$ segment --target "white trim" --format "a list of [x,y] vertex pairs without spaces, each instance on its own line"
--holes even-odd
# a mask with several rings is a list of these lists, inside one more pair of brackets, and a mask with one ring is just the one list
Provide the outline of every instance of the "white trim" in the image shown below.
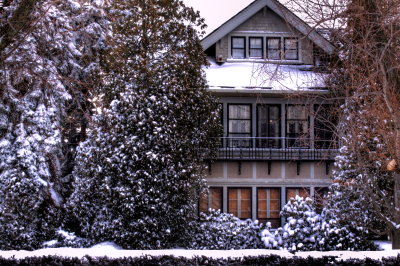
[[329,54],[333,54],[335,47],[328,41],[312,28],[302,20],[277,1],[275,0],[256,0],[248,6],[207,36],[201,41],[204,51],[210,47],[219,40],[221,39],[258,12],[263,8],[267,6],[269,8],[286,21],[293,27],[305,36],[306,36],[325,52]]

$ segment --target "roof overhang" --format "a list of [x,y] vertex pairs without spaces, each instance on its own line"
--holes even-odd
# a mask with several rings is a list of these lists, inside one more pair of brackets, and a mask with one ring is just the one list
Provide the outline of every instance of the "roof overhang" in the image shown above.
[[285,20],[290,25],[312,41],[316,45],[328,54],[333,54],[335,49],[333,45],[315,30],[292,12],[276,0],[256,0],[237,14],[208,35],[201,41],[204,50],[206,50],[219,40],[228,34],[258,12],[265,7],[269,8]]

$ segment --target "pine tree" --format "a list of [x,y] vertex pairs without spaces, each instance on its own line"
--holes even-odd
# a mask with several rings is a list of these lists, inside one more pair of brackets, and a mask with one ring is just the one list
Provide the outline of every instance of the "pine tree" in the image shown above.
[[195,218],[195,206],[198,190],[204,186],[202,171],[204,158],[215,143],[210,137],[218,134],[219,128],[216,102],[206,90],[206,82],[202,69],[206,61],[195,27],[204,23],[193,10],[184,6],[181,1],[171,0],[115,0],[112,9],[115,20],[113,27],[113,48],[106,60],[108,71],[104,78],[106,85],[99,92],[104,108],[94,122],[87,140],[80,146],[75,171],[75,190],[68,204],[80,225],[81,234],[95,242],[108,240],[114,241],[125,248],[165,248],[184,245],[188,238],[191,223]]
[[0,249],[33,249],[41,246],[42,242],[50,237],[59,223],[60,208],[63,200],[61,196],[61,170],[65,155],[63,148],[63,127],[66,115],[66,106],[77,99],[74,94],[75,84],[88,81],[99,68],[97,53],[103,49],[106,34],[103,8],[101,1],[82,1],[78,0],[58,1],[36,0],[38,1],[17,0],[13,1],[2,1],[0,9],[0,41]]

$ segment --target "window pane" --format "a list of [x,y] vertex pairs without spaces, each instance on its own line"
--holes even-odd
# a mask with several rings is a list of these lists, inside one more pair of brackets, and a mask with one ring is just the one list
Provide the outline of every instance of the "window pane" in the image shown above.
[[280,51],[278,50],[268,50],[268,56],[267,54],[268,59],[275,60],[280,60]]
[[[249,120],[230,120],[229,123],[229,133],[250,133],[251,131],[251,121]],[[247,136],[246,134],[245,136]]]
[[278,106],[272,106],[269,108],[270,114],[270,119],[279,120],[280,118],[280,107]]
[[262,38],[256,37],[250,37],[249,40],[249,56],[253,58],[262,58],[263,56],[263,42]]
[[280,224],[280,188],[258,188],[257,192],[257,218],[263,223],[267,222],[271,222],[272,227],[277,228]]
[[280,38],[267,38],[267,43],[268,49],[271,49],[280,50]]
[[250,57],[255,58],[261,58],[263,57],[262,50],[263,49],[250,49],[249,54]]
[[206,193],[202,193],[200,194],[199,203],[199,211],[202,212],[207,212],[208,210],[208,193],[204,192]]
[[243,49],[232,49],[232,57],[237,59],[241,59],[245,58],[245,50]]
[[250,119],[251,117],[251,110],[250,105],[229,105],[229,119]]
[[281,58],[281,51],[280,38],[267,38],[267,58],[269,59],[276,60],[280,60]]
[[222,188],[210,188],[211,200],[211,208],[216,210],[220,209],[221,211],[222,207]]
[[304,198],[309,197],[309,188],[287,188],[286,193],[286,201],[287,203],[290,199],[291,198],[295,198],[296,196],[296,195]]
[[199,211],[202,212],[207,212],[210,208],[215,210],[222,209],[222,188],[220,187],[210,187],[208,191],[208,193],[203,193],[200,195],[199,204]]
[[284,58],[288,60],[297,60],[298,58],[298,40],[295,38],[285,38],[284,43]]
[[243,37],[233,37],[232,40],[232,48],[240,48],[244,49],[245,47],[245,38]]
[[250,38],[250,48],[257,48],[261,49],[262,47],[262,38]]
[[294,50],[286,50],[285,53],[285,59],[288,60],[297,60],[298,58],[298,53],[296,49],[296,51]]
[[307,119],[308,117],[308,106],[304,105],[287,105],[287,118],[290,119]]
[[286,38],[285,41],[285,49],[290,50],[297,50],[297,43],[298,43],[297,39],[290,39]]
[[241,219],[244,219],[251,218],[251,189],[249,188],[228,188],[228,212]]

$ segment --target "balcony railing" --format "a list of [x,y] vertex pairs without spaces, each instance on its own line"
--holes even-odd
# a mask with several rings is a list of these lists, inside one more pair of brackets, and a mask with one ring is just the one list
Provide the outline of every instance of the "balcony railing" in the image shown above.
[[338,143],[334,140],[319,140],[307,138],[287,138],[277,137],[273,138],[261,137],[221,137],[219,141],[220,146],[217,152],[217,159],[242,160],[307,160],[311,161],[318,160],[333,160],[337,154],[338,150]]

